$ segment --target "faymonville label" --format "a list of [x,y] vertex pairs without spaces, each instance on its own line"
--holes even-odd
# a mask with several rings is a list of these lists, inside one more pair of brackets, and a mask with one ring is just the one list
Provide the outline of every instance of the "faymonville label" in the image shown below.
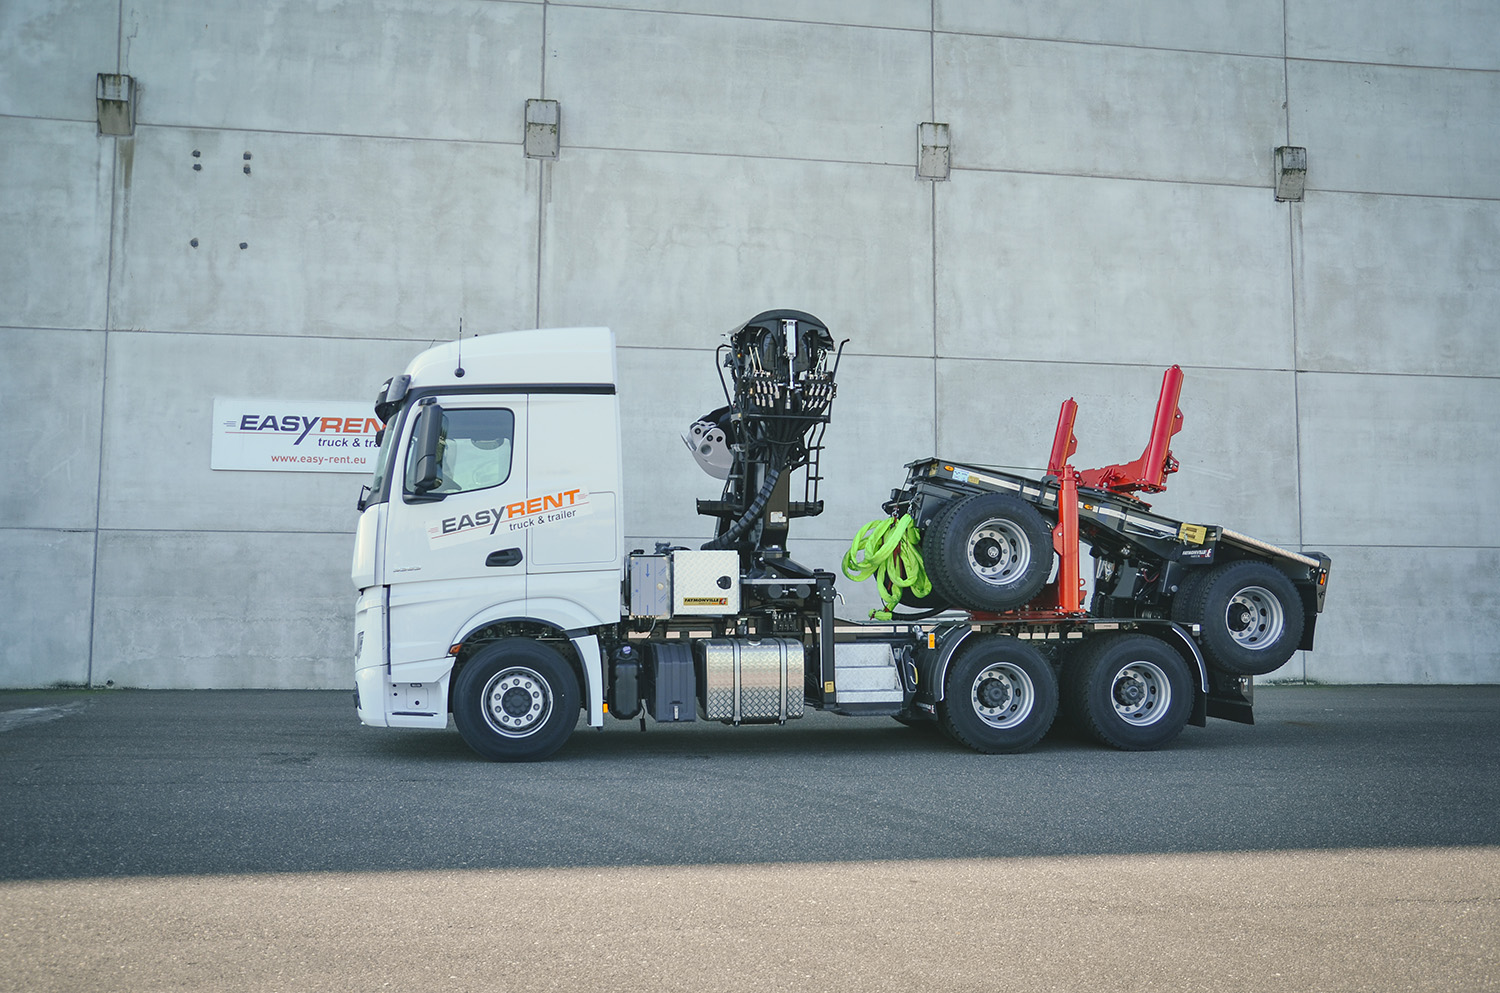
[[428,523],[427,532],[431,544],[460,542],[466,539],[518,532],[535,527],[565,522],[589,511],[589,494],[581,489],[566,489],[543,495],[454,515]]

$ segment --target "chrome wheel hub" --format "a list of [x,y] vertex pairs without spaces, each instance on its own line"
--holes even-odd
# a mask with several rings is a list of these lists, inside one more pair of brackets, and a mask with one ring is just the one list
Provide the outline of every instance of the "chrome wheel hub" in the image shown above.
[[492,729],[506,737],[524,737],[538,730],[551,714],[553,705],[550,687],[540,675],[529,668],[517,666],[502,670],[488,681],[482,694],[484,718]]

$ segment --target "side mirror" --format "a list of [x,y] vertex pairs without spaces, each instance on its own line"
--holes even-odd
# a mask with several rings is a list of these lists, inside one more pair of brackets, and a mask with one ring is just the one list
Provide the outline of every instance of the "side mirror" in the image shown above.
[[388,421],[393,413],[400,408],[401,404],[409,390],[410,380],[410,375],[402,375],[386,381],[376,399],[375,410],[381,421]]
[[443,410],[436,403],[423,405],[418,415],[413,435],[415,460],[412,481],[413,490],[419,494],[426,494],[441,484],[441,459],[438,451],[443,429]]

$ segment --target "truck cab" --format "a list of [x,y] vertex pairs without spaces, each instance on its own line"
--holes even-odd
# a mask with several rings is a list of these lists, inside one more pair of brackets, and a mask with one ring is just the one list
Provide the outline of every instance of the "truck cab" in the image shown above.
[[450,685],[458,650],[482,630],[496,638],[511,634],[555,645],[591,705],[591,723],[602,723],[602,671],[596,630],[619,622],[623,531],[619,419],[613,334],[603,327],[519,331],[461,340],[425,351],[380,390],[375,407],[384,424],[374,478],[361,497],[352,578],[359,593],[356,611],[356,693],[359,718],[370,726],[443,727],[448,723]]

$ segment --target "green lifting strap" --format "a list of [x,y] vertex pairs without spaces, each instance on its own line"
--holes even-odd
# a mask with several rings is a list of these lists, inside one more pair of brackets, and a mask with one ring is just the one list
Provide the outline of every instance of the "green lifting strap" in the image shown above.
[[891,620],[891,612],[900,601],[903,590],[910,589],[915,598],[927,597],[933,591],[919,551],[920,535],[911,516],[907,514],[897,518],[878,519],[867,524],[859,530],[843,560],[842,571],[847,578],[858,582],[874,576],[885,609],[872,611],[871,619]]

